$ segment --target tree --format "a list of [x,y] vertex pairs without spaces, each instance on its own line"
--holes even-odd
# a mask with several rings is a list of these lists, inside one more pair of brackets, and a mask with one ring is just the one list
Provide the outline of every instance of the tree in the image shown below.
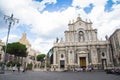
[[46,55],[44,54],[39,54],[41,55],[37,55],[37,61],[39,61],[43,62]]
[[[10,43],[7,45],[7,49],[6,52],[13,55],[21,57],[26,57],[27,55],[27,50],[26,46],[18,42],[14,42],[16,43]],[[3,50],[5,50],[5,46],[3,46]]]
[[27,65],[27,69],[30,70],[32,70],[33,64],[32,63],[28,63]]
[[9,67],[11,66],[12,67],[16,65],[16,62],[10,61],[6,63],[6,66]]

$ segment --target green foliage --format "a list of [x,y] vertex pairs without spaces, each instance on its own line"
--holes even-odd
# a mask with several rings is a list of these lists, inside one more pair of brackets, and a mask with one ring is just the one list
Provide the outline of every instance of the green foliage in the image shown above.
[[1,62],[0,62],[0,67],[5,63]]
[[9,61],[6,65],[7,67],[11,67],[10,66],[12,67],[15,66],[20,67],[22,65],[18,62]]
[[10,61],[5,65],[8,67],[13,66],[11,67],[15,66],[15,62]]
[[32,65],[32,63],[28,63],[30,64],[27,64],[27,68],[28,70],[32,70],[33,63]]
[[7,63],[6,66],[8,67],[12,66],[12,61],[11,61]]
[[18,62],[16,62],[16,66],[19,67],[22,65]]
[[41,64],[40,68],[44,68],[46,66],[42,65]]
[[[27,55],[27,50],[26,46],[18,42],[14,42],[16,43],[10,43],[7,45],[7,49],[6,52],[13,55],[22,57],[26,57]],[[4,45],[2,49],[5,50],[5,46]]]
[[45,54],[41,54],[37,56],[37,61],[39,61],[43,62],[44,59],[46,55]]

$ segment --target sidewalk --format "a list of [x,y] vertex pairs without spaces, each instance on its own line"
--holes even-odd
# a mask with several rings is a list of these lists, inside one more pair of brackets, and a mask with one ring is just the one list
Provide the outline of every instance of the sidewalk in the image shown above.
[[44,69],[35,69],[32,71],[47,71]]

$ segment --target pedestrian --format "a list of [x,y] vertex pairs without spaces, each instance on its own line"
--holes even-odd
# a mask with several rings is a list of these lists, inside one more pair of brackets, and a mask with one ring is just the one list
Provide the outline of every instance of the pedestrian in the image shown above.
[[26,72],[26,68],[24,67],[22,72]]
[[25,68],[24,68],[22,72],[25,72]]
[[18,72],[20,72],[20,68],[21,64],[18,62],[16,66],[17,66]]
[[16,67],[14,65],[13,68],[13,73],[15,71]]
[[20,72],[20,66],[16,67],[18,68],[18,72]]

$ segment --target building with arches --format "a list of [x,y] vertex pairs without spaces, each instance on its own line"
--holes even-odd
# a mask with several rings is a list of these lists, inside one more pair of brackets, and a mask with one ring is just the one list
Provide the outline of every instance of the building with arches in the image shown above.
[[110,45],[111,50],[113,58],[114,65],[115,67],[119,67],[120,69],[120,29],[116,29],[113,34],[109,37]]
[[68,24],[68,30],[64,31],[65,37],[63,41],[63,39],[59,40],[57,38],[57,40],[54,44],[53,49],[52,47],[53,53],[53,61],[52,68],[55,68],[57,70],[64,70],[62,69],[70,70],[74,69],[76,67],[82,67],[87,69],[90,65],[91,66],[95,69],[106,69],[108,67],[113,65],[111,51],[109,47],[109,40],[98,40],[97,35],[97,29],[93,29],[92,27],[92,23],[89,19],[89,21],[84,21],[80,18],[82,17],[77,17],[76,21]]
[[41,65],[41,63],[37,61],[36,57],[38,57],[36,56],[40,54],[40,52],[35,50],[31,48],[31,45],[28,39],[27,40],[27,35],[24,31],[22,34],[22,36],[19,40],[20,43],[25,45],[27,49],[28,54],[26,58],[24,58],[23,63],[24,64],[27,66],[27,64],[32,64],[32,69],[40,67],[38,66]]

